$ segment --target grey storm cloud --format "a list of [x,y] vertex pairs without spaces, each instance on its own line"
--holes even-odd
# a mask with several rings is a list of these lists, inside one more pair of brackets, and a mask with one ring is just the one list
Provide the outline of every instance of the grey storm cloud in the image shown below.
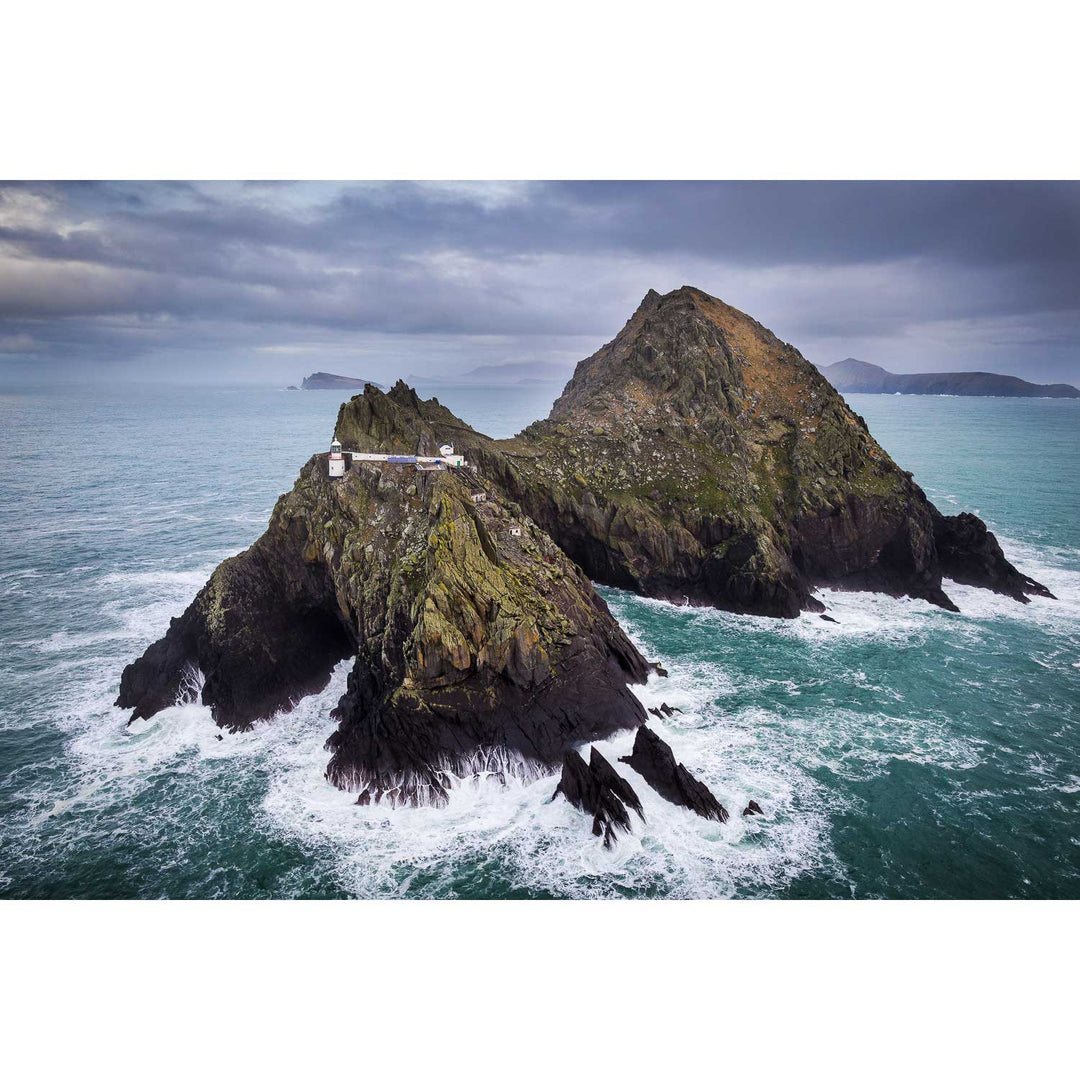
[[225,378],[292,380],[323,361],[365,365],[364,374],[380,379],[408,371],[453,373],[492,363],[569,365],[615,333],[646,291],[693,283],[749,312],[819,363],[854,355],[901,370],[985,367],[1039,379],[1076,379],[1080,370],[1080,183],[575,182],[571,183],[93,183],[0,184],[0,372],[128,363],[154,377],[184,369]]

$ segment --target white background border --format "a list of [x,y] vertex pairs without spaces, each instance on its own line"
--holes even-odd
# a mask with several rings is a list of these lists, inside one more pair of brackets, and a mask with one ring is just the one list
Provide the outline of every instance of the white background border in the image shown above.
[[[1064,4],[866,3],[657,4],[596,2],[347,4],[197,3],[178,5],[109,2],[24,4],[4,10],[0,174],[5,178],[1076,178],[1076,19]],[[1073,903],[10,903],[0,907],[2,1055],[8,1076],[314,1076],[322,1073],[394,1076],[716,1076],[1055,1076],[1075,1073],[1076,912]]]

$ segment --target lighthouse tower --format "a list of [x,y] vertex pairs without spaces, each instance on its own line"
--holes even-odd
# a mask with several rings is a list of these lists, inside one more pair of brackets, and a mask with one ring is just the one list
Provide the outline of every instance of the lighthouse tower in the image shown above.
[[328,460],[329,474],[330,478],[339,478],[343,476],[345,471],[345,462],[340,442],[335,438],[331,444]]

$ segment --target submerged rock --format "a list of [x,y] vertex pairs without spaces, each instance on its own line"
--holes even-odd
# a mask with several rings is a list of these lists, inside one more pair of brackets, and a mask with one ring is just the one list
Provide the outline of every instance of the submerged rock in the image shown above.
[[728,813],[706,786],[698,780],[682,765],[677,763],[670,747],[647,726],[640,726],[637,732],[631,755],[619,759],[641,774],[650,786],[668,801],[688,808],[703,817],[723,823],[728,820]]
[[616,831],[631,832],[631,823],[628,808],[634,810],[644,823],[645,818],[640,802],[632,788],[593,746],[588,766],[576,749],[565,753],[562,775],[551,800],[561,794],[575,807],[593,816],[592,834],[603,838],[604,848],[610,848],[617,838]]
[[819,615],[820,619],[824,621],[836,624],[839,621],[827,614],[823,613]]

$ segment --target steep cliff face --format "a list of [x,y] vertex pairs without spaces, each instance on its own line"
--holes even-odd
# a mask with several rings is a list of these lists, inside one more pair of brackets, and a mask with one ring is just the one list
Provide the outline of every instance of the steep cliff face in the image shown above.
[[[454,438],[509,497],[519,503],[594,580],[661,598],[707,604],[740,612],[787,616],[821,607],[810,591],[821,583],[918,597],[954,610],[944,591],[936,537],[956,534],[908,474],[893,462],[818,369],[753,319],[695,288],[685,287],[663,296],[651,291],[615,339],[581,363],[548,417],[509,440],[493,441],[467,428],[434,402],[414,406],[447,438]],[[1014,570],[1000,553],[965,548],[966,533],[951,545],[950,573],[1021,598],[1042,588]]]
[[[306,465],[292,491],[278,502],[267,532],[249,550],[222,564],[180,620],[123,674],[118,704],[145,717],[174,702],[192,668],[206,674],[202,697],[220,724],[241,728],[325,686],[334,663],[354,655],[347,691],[335,712],[341,726],[330,741],[329,779],[368,798],[423,802],[443,799],[449,774],[523,761],[554,768],[570,746],[639,724],[645,713],[626,683],[644,681],[648,668],[583,574],[538,527],[481,478],[466,472],[417,472],[412,465],[357,464],[340,480],[328,479],[325,459],[317,456]],[[427,449],[432,437],[416,414],[371,388],[363,400],[369,439],[380,439],[383,451]]]

